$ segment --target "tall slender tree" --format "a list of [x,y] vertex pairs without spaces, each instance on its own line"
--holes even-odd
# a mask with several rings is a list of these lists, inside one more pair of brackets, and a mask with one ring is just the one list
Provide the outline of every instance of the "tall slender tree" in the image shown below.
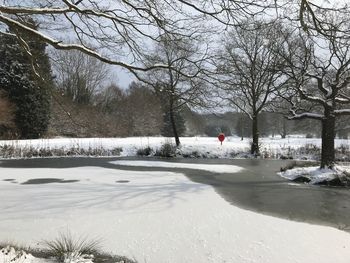
[[283,75],[280,69],[281,65],[281,57],[275,51],[284,42],[278,30],[279,24],[266,24],[261,21],[243,26],[234,28],[230,31],[225,39],[225,45],[218,59],[217,73],[221,76],[218,83],[220,89],[219,96],[248,116],[252,123],[252,137],[251,154],[259,155],[259,132],[258,117],[261,112],[271,106],[277,91],[282,88],[283,80]]
[[148,55],[145,55],[146,65],[159,64],[166,65],[166,69],[156,69],[149,72],[143,79],[147,84],[153,88],[162,103],[165,120],[169,120],[176,145],[180,146],[179,131],[177,124],[179,124],[181,108],[186,104],[188,106],[199,106],[204,105],[205,84],[199,78],[202,73],[204,63],[207,55],[201,51],[199,47],[195,42],[191,42],[188,38],[169,37],[163,36],[161,40]]

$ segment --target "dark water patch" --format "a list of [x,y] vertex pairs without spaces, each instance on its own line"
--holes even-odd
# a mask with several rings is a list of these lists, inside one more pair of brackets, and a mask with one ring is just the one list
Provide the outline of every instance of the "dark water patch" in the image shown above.
[[79,182],[79,180],[63,180],[58,183],[72,183]]
[[40,178],[36,179],[30,179],[25,182],[22,183],[20,183],[24,185],[29,184],[41,184],[58,183],[70,183],[79,182],[79,180],[68,180],[53,178]]
[[116,181],[116,183],[128,183],[131,181],[127,180],[120,180]]
[[44,158],[30,159],[8,160],[2,160],[0,166],[7,168],[48,168],[57,169],[72,168],[79,167],[98,166],[102,166],[112,160],[116,160],[116,158],[100,158],[78,157],[73,157],[69,158]]
[[316,186],[304,184],[289,184],[291,182],[277,175],[282,163],[278,161],[254,160],[261,163],[258,165],[249,165],[249,161],[240,162],[245,170],[235,174],[230,175],[222,174],[219,176],[214,176],[210,174],[199,176],[191,172],[185,173],[189,178],[195,182],[208,184],[212,185],[219,194],[229,202],[242,208],[262,213],[296,221],[306,222],[330,226],[344,230],[350,231],[350,209],[348,205],[350,202],[350,193],[349,189],[341,188],[334,188]]
[[307,183],[311,182],[311,179],[305,176],[300,176],[298,177],[293,180],[290,180],[297,183]]
[[1,181],[11,182],[15,181],[15,179],[4,179]]

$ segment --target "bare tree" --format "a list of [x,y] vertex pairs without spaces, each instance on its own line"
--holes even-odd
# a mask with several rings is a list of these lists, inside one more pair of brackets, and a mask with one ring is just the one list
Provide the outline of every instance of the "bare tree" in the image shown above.
[[[66,50],[77,50],[99,59],[104,62],[125,68],[132,72],[135,76],[139,76],[139,72],[167,66],[161,64],[144,66],[140,61],[150,45],[160,41],[160,36],[165,35],[192,37],[203,33],[202,27],[208,19],[215,20],[217,24],[230,25],[238,24],[240,18],[260,13],[267,8],[276,7],[276,0],[200,0],[196,1],[188,0],[173,0],[169,1],[157,0],[124,0],[120,1],[106,0],[102,1],[92,0],[35,0],[31,1],[15,0],[0,0],[0,33],[7,34],[6,27],[12,27],[14,33],[21,41],[28,54],[32,54],[23,38],[17,32],[21,31],[33,36],[57,49]],[[30,28],[23,22],[23,18],[29,16],[40,22],[41,27],[37,29]],[[68,42],[65,36],[70,37]]]
[[56,76],[57,87],[62,93],[73,101],[82,104],[88,104],[92,103],[93,97],[102,87],[104,85],[109,72],[106,64],[95,58],[80,52],[72,50],[67,52],[55,52],[53,55],[53,61],[52,65],[54,69]]
[[[311,35],[316,34],[320,34],[326,36],[332,36],[334,29],[328,18],[330,12],[334,15],[341,15],[344,19],[348,14],[348,4],[344,1],[339,0],[329,1],[303,0],[299,0],[295,8],[297,14],[297,18],[303,31]],[[346,27],[340,27],[337,29],[343,33],[350,34],[350,29]],[[287,5],[287,16],[291,14],[291,9],[289,5]],[[291,1],[295,7],[294,1]]]
[[180,141],[175,117],[178,112],[184,105],[196,107],[204,105],[205,95],[204,89],[206,85],[200,78],[206,57],[205,51],[204,54],[195,42],[189,42],[188,39],[168,37],[164,36],[161,41],[154,48],[145,58],[148,65],[160,64],[167,65],[167,69],[158,69],[151,71],[144,77],[144,81],[154,89],[162,104],[164,114],[168,114],[170,119],[172,129],[177,147],[180,145]]
[[[30,53],[27,44],[16,31],[24,31],[57,49],[68,50],[78,50],[100,59],[105,62],[123,67],[137,74],[137,70],[145,70],[149,69],[134,63],[148,46],[144,43],[158,41],[160,36],[166,34],[188,36],[204,33],[199,30],[199,26],[209,19],[215,21],[216,25],[220,24],[226,26],[237,25],[241,23],[241,19],[253,16],[264,16],[266,11],[270,17],[287,16],[293,20],[299,20],[300,24],[305,30],[312,29],[327,31],[327,26],[324,22],[321,10],[333,9],[342,12],[345,2],[337,6],[329,4],[325,6],[316,4],[320,1],[312,0],[283,0],[279,1],[273,0],[173,0],[169,1],[157,0],[124,0],[120,1],[106,0],[101,1],[93,0],[35,0],[31,1],[19,0],[0,0],[0,31],[6,34],[6,27],[11,27],[15,29],[14,34],[22,40],[23,46]],[[41,22],[41,29],[30,29],[21,18],[29,16]],[[68,35],[74,38],[74,43],[65,40],[64,35]],[[106,50],[110,51],[105,53],[100,51]]]
[[280,24],[272,25],[267,25],[261,22],[245,26],[233,28],[228,34],[225,40],[225,45],[220,56],[218,58],[218,66],[217,71],[222,76],[219,82],[220,91],[219,96],[244,113],[249,117],[252,122],[252,133],[253,141],[251,147],[251,154],[259,154],[259,138],[258,117],[261,112],[271,106],[277,90],[281,89],[283,82],[283,75],[280,69],[281,65],[281,57],[274,51],[282,45],[283,40],[279,34],[277,28]]
[[326,23],[329,29],[326,34],[320,33],[313,36],[302,32],[298,36],[292,35],[286,36],[286,47],[283,55],[288,64],[288,71],[286,72],[292,81],[290,84],[290,90],[295,92],[297,96],[295,96],[291,93],[288,99],[292,104],[290,119],[301,119],[308,118],[318,120],[322,123],[322,141],[321,168],[329,167],[333,167],[335,160],[334,142],[335,134],[335,123],[337,118],[344,115],[350,115],[350,39],[347,34],[344,34],[341,28],[350,27],[346,17],[340,16],[332,12],[328,14]]

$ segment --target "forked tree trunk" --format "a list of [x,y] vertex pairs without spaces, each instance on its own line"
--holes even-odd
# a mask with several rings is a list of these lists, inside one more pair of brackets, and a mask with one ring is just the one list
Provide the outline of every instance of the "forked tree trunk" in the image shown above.
[[253,141],[251,147],[251,154],[258,155],[259,153],[259,139],[258,122],[258,118],[257,114],[254,114],[252,121],[252,133]]
[[170,108],[170,113],[169,111],[170,117],[170,119],[172,127],[175,140],[176,146],[180,146],[180,141],[177,130],[174,114],[173,108],[171,106]]
[[322,139],[321,160],[321,168],[333,168],[335,161],[335,151],[334,147],[335,131],[335,118],[334,114],[330,111],[329,110],[325,110],[325,117],[322,121]]

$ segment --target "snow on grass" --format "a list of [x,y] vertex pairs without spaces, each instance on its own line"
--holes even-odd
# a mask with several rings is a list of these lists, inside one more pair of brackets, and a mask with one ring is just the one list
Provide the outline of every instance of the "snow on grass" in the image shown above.
[[52,258],[37,258],[33,256],[25,251],[20,249],[15,249],[15,248],[11,246],[7,246],[0,249],[0,262],[3,263],[93,263],[93,257],[85,255],[82,255],[76,252],[67,253],[62,261],[56,260]]
[[[88,150],[92,149],[113,151],[113,149],[122,148],[121,156],[136,156],[139,149],[150,147],[155,151],[159,150],[163,143],[173,143],[173,138],[155,137],[130,137],[128,138],[63,138],[49,139],[27,140],[6,140],[0,141],[0,146],[6,146],[15,149],[45,149],[43,150],[62,149],[66,151],[71,149],[79,154],[80,149]],[[184,155],[190,155],[195,152],[199,156],[213,158],[230,158],[238,154],[249,152],[250,146],[250,139],[246,138],[242,141],[237,137],[227,137],[222,146],[216,137],[181,137],[181,147],[179,151]],[[321,147],[321,140],[312,138],[293,138],[284,139],[278,138],[261,138],[261,154],[276,158],[282,155],[296,157],[296,150],[306,146],[312,146]],[[335,140],[336,147],[345,146],[348,150],[350,147],[350,140]]]
[[10,262],[17,263],[32,263],[34,259],[35,258],[31,255],[21,250],[20,251],[16,251],[15,248],[9,246],[3,247],[5,248],[0,249],[0,262],[5,263],[12,263]]
[[243,168],[235,165],[223,165],[205,164],[183,163],[170,162],[158,161],[137,161],[121,160],[117,160],[119,161],[114,161],[110,162],[110,163],[118,165],[133,166],[150,167],[173,168],[191,169],[209,171],[209,172],[218,173],[235,173],[239,172],[243,170]]
[[[15,249],[15,248],[11,246],[7,246],[0,249],[0,262],[3,263],[59,263],[50,259],[42,259],[33,257],[31,254],[27,253],[23,250]],[[69,263],[74,263],[72,262],[66,262]],[[91,262],[85,262],[88,263],[93,263]]]
[[69,252],[64,255],[64,258],[63,263],[93,263],[93,256],[91,255],[85,255],[78,252]]
[[[244,210],[230,204],[217,194],[211,186],[195,183],[186,178],[183,174],[171,172],[127,171],[93,167],[81,167],[83,168],[53,169],[0,168],[0,231],[2,239],[15,240],[20,243],[35,246],[39,240],[52,240],[59,233],[69,229],[73,234],[82,235],[88,234],[91,238],[100,238],[104,241],[101,245],[103,250],[136,259],[140,262],[161,263],[186,262],[216,263],[227,262],[252,263],[308,263],[312,262],[325,263],[333,262],[347,263],[350,257],[350,234],[333,228],[289,221]],[[74,183],[19,184],[35,178],[57,178],[65,180],[80,180]],[[129,181],[129,183],[115,183],[120,180]],[[2,179],[16,179],[11,182]]]

